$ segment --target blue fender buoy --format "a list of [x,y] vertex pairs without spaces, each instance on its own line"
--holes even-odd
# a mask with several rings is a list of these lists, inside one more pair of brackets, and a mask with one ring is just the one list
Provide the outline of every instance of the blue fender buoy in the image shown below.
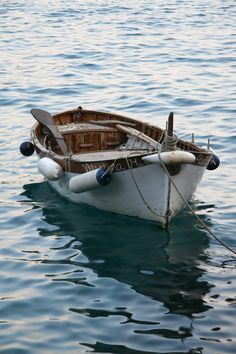
[[32,142],[28,141],[24,142],[20,145],[20,151],[22,155],[26,156],[30,156],[34,153],[35,149],[34,144]]
[[207,170],[215,170],[220,165],[220,161],[219,157],[215,154],[213,153],[210,161],[207,167]]
[[108,169],[104,167],[100,167],[100,168],[87,172],[77,175],[71,178],[69,182],[69,189],[74,193],[80,193],[90,191],[99,187],[105,186],[109,184],[112,178],[112,173]]
[[102,185],[106,185],[110,183],[112,176],[111,172],[106,168],[104,167],[100,167],[97,171],[96,176],[97,182]]

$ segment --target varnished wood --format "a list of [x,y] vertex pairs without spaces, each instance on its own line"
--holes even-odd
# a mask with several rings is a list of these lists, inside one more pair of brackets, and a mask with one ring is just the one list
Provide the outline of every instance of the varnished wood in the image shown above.
[[[76,173],[81,173],[103,166],[107,166],[114,165],[115,171],[119,171],[129,169],[129,165],[133,168],[137,168],[146,164],[141,158],[153,151],[157,151],[164,138],[164,130],[155,125],[116,114],[86,110],[82,109],[79,113],[79,122],[76,116],[78,110],[74,109],[56,114],[52,116],[47,112],[40,110],[33,110],[32,113],[40,124],[36,125],[33,129],[34,142],[36,147],[37,152],[40,157],[52,155],[54,160],[58,162],[65,170],[68,165],[68,158],[70,155],[70,171]],[[178,139],[177,148],[186,151],[191,151],[196,157],[196,164],[203,165],[207,165],[210,155],[193,143]],[[169,133],[173,132],[173,114],[171,112],[169,122]],[[52,134],[46,134],[41,126],[45,126]],[[134,149],[133,144],[137,150],[133,151],[133,155],[130,149]],[[61,147],[63,143],[64,148]]]

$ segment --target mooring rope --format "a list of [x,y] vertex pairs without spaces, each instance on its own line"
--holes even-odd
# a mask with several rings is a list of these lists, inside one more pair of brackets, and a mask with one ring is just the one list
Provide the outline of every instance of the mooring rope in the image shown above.
[[69,190],[69,182],[71,178],[71,162],[73,153],[71,145],[69,145],[67,151],[68,149],[68,155],[65,156],[64,162],[65,178],[65,182],[67,190],[68,192]]
[[129,163],[128,159],[132,154],[134,152],[131,152],[126,158],[126,162],[128,166],[129,170],[130,173],[137,190],[144,204],[151,213],[156,217],[164,217],[165,219],[165,216],[159,214],[154,210],[153,209],[147,202],[144,197],[143,194],[140,189],[136,180],[132,171],[132,169]]
[[173,180],[161,157],[160,150],[158,153],[159,160],[162,167],[171,182],[176,190],[178,194],[185,204],[189,209],[198,221],[208,232],[214,239],[224,247],[235,255],[236,255],[236,251],[229,246],[217,236],[216,235],[206,224],[205,222],[201,220],[201,219],[196,213],[188,202],[183,196],[179,190],[177,186]]

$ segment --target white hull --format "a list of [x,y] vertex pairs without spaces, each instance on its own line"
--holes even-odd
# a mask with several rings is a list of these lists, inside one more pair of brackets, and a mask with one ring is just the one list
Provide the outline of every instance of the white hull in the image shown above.
[[185,207],[186,201],[190,200],[203,176],[205,169],[215,169],[219,164],[209,149],[200,148],[192,142],[185,141],[177,137],[173,131],[173,113],[169,113],[167,129],[164,130],[155,125],[115,114],[96,111],[85,110],[78,106],[78,109],[62,112],[52,116],[47,111],[33,108],[32,113],[38,123],[32,128],[31,135],[33,144],[25,142],[21,148],[22,153],[26,156],[30,156],[35,149],[40,160],[38,164],[38,170],[49,182],[52,187],[61,195],[74,202],[87,204],[102,210],[148,220],[152,220],[167,226],[171,219]]
[[[149,220],[154,220],[166,226],[171,219],[185,207],[184,203],[167,176],[160,164],[150,164],[137,168],[113,173],[110,184],[88,191],[81,193],[74,193],[69,190],[69,180],[77,174],[66,172],[63,178],[56,181],[49,181],[49,183],[59,194],[72,201],[78,203],[84,203],[95,207],[102,210]],[[189,164],[183,164],[179,173],[171,177],[182,196],[187,200],[191,198],[203,176],[206,167]]]

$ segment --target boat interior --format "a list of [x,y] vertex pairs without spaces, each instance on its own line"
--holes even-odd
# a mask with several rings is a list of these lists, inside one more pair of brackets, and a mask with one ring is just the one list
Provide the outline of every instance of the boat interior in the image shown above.
[[[156,126],[119,115],[102,112],[83,110],[79,107],[77,110],[73,110],[54,115],[53,119],[59,134],[68,148],[68,152],[77,160],[82,161],[99,161],[109,159],[109,155],[113,159],[124,158],[130,155],[134,156],[146,154],[158,150],[164,139],[164,130]],[[37,137],[42,144],[56,153],[61,154],[56,140],[40,124],[36,126],[35,132]],[[200,151],[202,150],[192,143],[183,141],[178,139],[177,148],[188,151]]]

